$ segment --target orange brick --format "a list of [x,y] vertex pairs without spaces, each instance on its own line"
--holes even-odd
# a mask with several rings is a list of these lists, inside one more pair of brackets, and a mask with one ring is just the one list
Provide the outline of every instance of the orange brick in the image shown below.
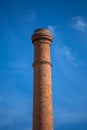
[[53,130],[53,120],[52,103],[52,87],[51,70],[50,53],[50,47],[52,40],[52,35],[51,35],[49,30],[45,29],[39,29],[35,31],[32,37],[32,42],[34,46],[34,61],[33,65],[34,69],[34,82],[33,105],[33,130]]

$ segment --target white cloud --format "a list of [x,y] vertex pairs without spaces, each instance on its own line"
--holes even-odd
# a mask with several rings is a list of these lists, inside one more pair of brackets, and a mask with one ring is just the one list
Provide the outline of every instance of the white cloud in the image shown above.
[[51,32],[54,38],[57,34],[56,29],[56,27],[55,26],[49,25],[48,28]]
[[73,66],[77,66],[77,64],[75,62],[75,57],[73,53],[70,49],[69,47],[65,46],[59,49],[59,55],[64,56],[69,62],[73,64]]
[[[12,83],[4,82],[0,81],[1,83],[0,82],[1,87],[5,88],[4,89],[4,91],[3,95],[0,95],[0,99],[2,100],[3,98],[3,104],[0,105],[0,127],[3,126],[7,126],[12,128],[10,129],[13,129],[16,122],[20,124],[20,122],[23,126],[23,128],[27,128],[31,127],[30,123],[28,122],[31,122],[32,114],[32,101],[31,97],[28,96],[21,92],[19,92],[18,88],[14,85],[13,84],[15,83],[10,84]],[[23,129],[21,130],[25,130],[27,129]],[[7,86],[9,87],[6,87]],[[24,125],[25,124],[27,125]]]
[[30,129],[32,128],[28,127],[23,130],[32,130]]
[[68,47],[64,46],[62,49],[61,47],[59,52],[62,56],[63,55],[67,57],[67,59],[71,60],[75,59],[74,58],[71,52],[71,51]]
[[30,27],[33,23],[33,21],[34,23],[36,19],[37,21],[37,16],[35,11],[33,10],[26,12],[19,17],[18,18],[19,23],[19,27],[24,30],[25,30],[26,26],[28,30],[28,34],[29,32],[29,28],[27,27]]
[[7,125],[13,127],[16,121],[17,123],[19,119],[20,121],[24,120],[22,121],[25,122],[28,126],[29,124],[29,123],[31,116],[31,109],[29,109],[29,104],[31,104],[31,100],[26,96],[24,96],[20,93],[16,91],[16,93],[14,90],[14,93],[5,95],[7,97],[4,99],[4,103],[9,105],[5,107],[7,108],[3,108],[2,112],[1,110],[0,112],[1,116],[2,114],[4,115],[0,117],[0,126],[4,126]]
[[36,20],[37,19],[36,12],[32,10],[33,11],[31,11],[27,14],[25,14],[24,19],[27,23],[29,21],[32,20]]
[[72,123],[81,122],[85,119],[87,118],[87,112],[79,112],[75,111],[77,112],[70,111],[72,112],[68,111],[70,112],[67,111],[59,110],[58,115],[60,116],[57,117],[56,115],[56,120],[58,120],[59,124]]
[[0,103],[2,101],[2,97],[0,97]]
[[73,22],[72,26],[74,26],[72,27],[79,31],[85,31],[87,28],[87,23],[81,16],[77,16],[72,18]]
[[29,62],[23,63],[25,62],[12,62],[14,63],[11,62],[7,64],[9,65],[8,66],[14,69],[18,69],[16,68],[21,69],[25,69],[29,67],[30,63]]

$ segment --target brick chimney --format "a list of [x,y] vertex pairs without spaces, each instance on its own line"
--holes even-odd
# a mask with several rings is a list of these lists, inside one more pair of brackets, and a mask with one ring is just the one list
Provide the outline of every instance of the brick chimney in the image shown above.
[[52,40],[52,36],[49,30],[47,29],[42,28],[35,30],[35,31],[32,37],[32,42],[34,46],[34,61],[33,65],[34,69],[34,86],[33,91],[34,89],[33,98],[33,130],[53,130],[53,121],[52,104],[52,86],[51,69],[52,65],[50,61],[50,47]]

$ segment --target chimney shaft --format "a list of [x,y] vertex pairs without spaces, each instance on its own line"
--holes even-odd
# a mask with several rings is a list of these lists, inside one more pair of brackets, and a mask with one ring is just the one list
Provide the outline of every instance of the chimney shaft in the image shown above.
[[39,29],[35,31],[32,37],[32,42],[34,46],[34,61],[33,65],[34,69],[34,82],[33,105],[33,130],[53,130],[53,121],[52,104],[52,89],[51,72],[51,67],[52,65],[50,61],[50,47],[52,40],[52,35],[51,35],[49,30],[47,29]]

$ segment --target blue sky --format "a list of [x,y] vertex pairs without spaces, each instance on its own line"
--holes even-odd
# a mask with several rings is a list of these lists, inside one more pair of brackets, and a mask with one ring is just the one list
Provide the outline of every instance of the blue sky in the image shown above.
[[31,37],[35,29],[40,28],[49,28],[53,36],[53,42],[51,48],[51,60],[53,65],[52,68],[52,75],[53,97],[53,101],[54,123],[54,130],[87,130],[87,1],[85,0],[42,0],[44,1],[36,0],[1,0],[0,3],[0,130],[32,130],[32,109],[33,87],[33,70],[32,66],[34,53],[33,46],[31,41]]

